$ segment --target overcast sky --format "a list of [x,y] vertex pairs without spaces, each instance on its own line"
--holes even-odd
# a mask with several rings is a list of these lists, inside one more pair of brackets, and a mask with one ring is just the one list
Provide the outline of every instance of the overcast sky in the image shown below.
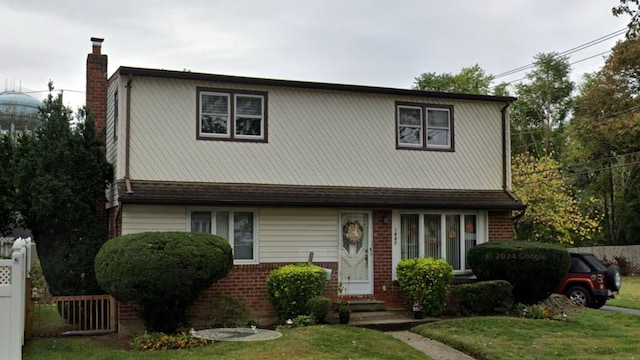
[[[531,63],[535,54],[542,52],[565,51],[623,29],[629,19],[612,17],[611,9],[619,0],[299,0],[229,1],[207,0],[108,0],[0,0],[0,90],[23,90],[42,100],[48,79],[53,80],[57,89],[64,89],[65,103],[74,107],[84,103],[86,54],[91,50],[90,36],[106,38],[101,51],[109,56],[109,76],[120,66],[128,66],[283,79],[409,88],[415,77],[424,72],[457,72],[463,67],[478,64],[489,73],[498,74]],[[609,50],[622,35],[573,54],[569,61],[574,62]],[[603,64],[605,54],[573,65],[575,81],[581,74],[599,69]],[[522,78],[525,73],[521,72],[498,80],[510,81]]]

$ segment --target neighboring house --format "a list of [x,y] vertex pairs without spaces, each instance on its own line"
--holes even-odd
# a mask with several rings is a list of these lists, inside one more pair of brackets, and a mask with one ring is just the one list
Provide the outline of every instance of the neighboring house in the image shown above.
[[236,263],[228,277],[213,285],[196,305],[205,307],[207,295],[224,294],[240,297],[259,315],[274,314],[266,292],[266,276],[284,264],[305,262],[313,251],[313,262],[334,271],[325,294],[336,300],[340,281],[349,296],[384,301],[389,309],[405,306],[395,278],[395,265],[403,258],[430,256],[445,258],[461,278],[471,273],[465,259],[468,249],[483,242],[509,240],[513,237],[512,212],[526,208],[510,191],[509,130],[508,107],[514,98],[229,76],[138,68],[120,67],[106,80],[106,56],[100,54],[102,39],[94,39],[93,54],[88,54],[87,103],[97,114],[97,127],[106,125],[107,157],[115,167],[115,185],[108,192],[107,206],[113,236],[145,231],[198,231],[214,233],[229,239]]

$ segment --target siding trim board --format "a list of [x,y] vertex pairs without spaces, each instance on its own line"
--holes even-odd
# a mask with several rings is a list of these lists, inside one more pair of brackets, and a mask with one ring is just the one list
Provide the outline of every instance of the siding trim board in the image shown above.
[[425,208],[483,210],[523,210],[527,207],[507,190],[450,190],[385,188],[293,185],[175,182],[131,180],[131,193],[127,193],[126,182],[120,179],[117,183],[120,196],[119,201],[129,204],[163,204],[225,206],[298,206],[384,208]]

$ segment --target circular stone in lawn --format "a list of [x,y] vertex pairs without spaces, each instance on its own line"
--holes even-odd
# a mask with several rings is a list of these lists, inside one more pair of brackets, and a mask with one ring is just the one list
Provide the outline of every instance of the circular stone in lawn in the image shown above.
[[277,339],[283,335],[277,331],[261,329],[241,328],[214,328],[212,329],[207,329],[196,331],[192,336],[199,338],[216,341],[260,341]]

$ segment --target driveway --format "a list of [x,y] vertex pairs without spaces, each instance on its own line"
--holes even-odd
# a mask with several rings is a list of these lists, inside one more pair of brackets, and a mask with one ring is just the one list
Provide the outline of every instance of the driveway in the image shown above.
[[601,309],[607,311],[619,312],[634,315],[640,315],[640,310],[624,308],[604,305]]

